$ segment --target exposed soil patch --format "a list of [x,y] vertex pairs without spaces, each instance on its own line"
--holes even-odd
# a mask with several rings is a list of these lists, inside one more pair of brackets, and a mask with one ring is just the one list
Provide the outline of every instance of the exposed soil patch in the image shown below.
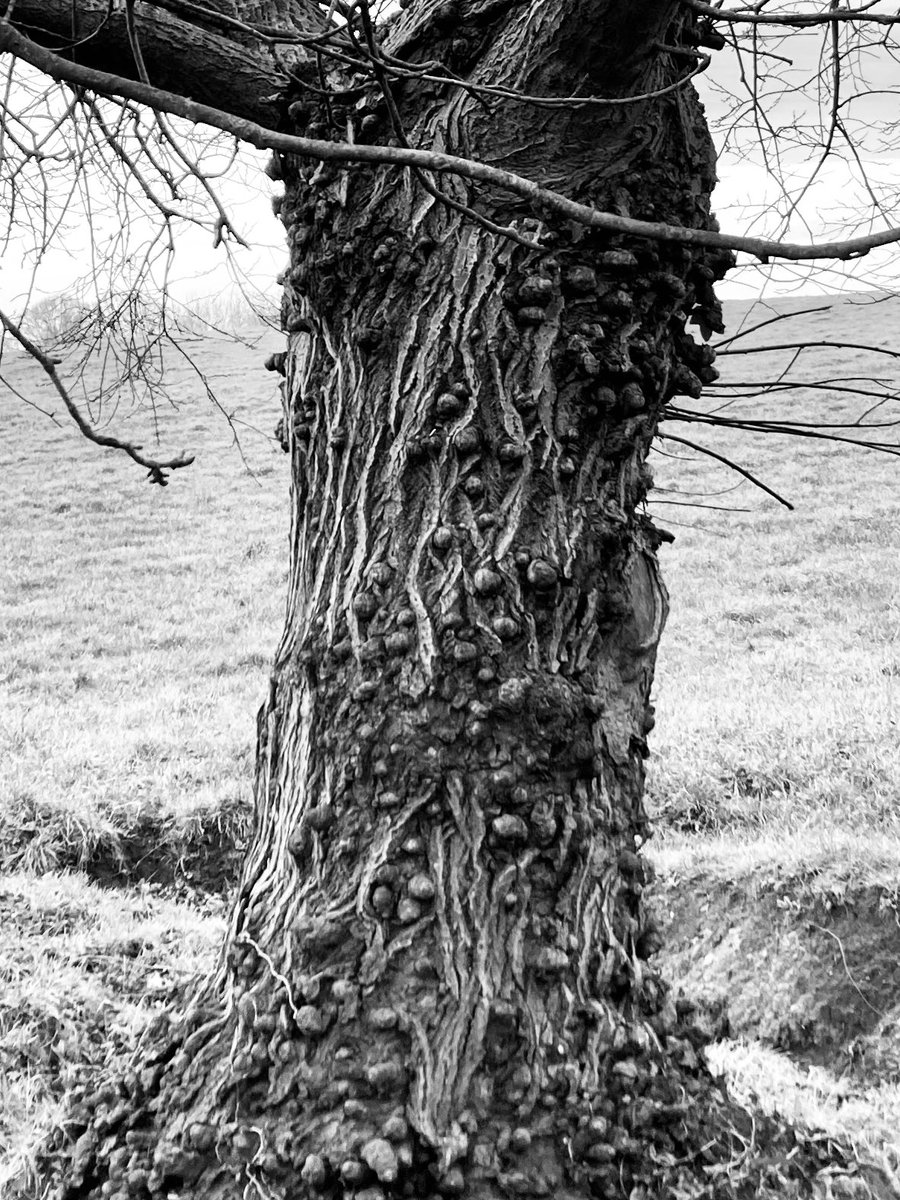
[[244,848],[246,829],[224,821],[192,822],[189,827],[182,829],[144,816],[115,841],[98,844],[87,859],[61,865],[76,866],[94,881],[106,886],[129,885],[145,882],[217,894],[227,891],[236,880]]
[[13,809],[0,811],[0,869],[11,871],[25,870],[40,873],[57,870],[79,870],[94,882],[107,886],[131,885],[142,882],[217,894],[225,892],[236,880],[251,818],[246,807],[235,805],[217,810],[206,809],[184,815],[161,812],[111,811],[89,824],[68,813],[30,801]]
[[663,933],[662,965],[666,976],[709,1015],[716,1034],[758,1039],[804,1063],[827,1066],[833,1071],[861,1070],[885,1080],[900,1080],[900,929],[896,895],[877,887],[864,887],[839,901],[792,894],[789,884],[755,885],[748,879],[729,881],[695,878],[658,881],[654,897]]

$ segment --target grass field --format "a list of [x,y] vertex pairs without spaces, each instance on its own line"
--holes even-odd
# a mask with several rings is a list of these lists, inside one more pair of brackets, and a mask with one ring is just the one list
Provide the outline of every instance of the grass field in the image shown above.
[[[197,340],[190,351],[240,432],[241,450],[195,372],[174,356],[166,378],[177,407],[159,414],[164,448],[196,450],[197,462],[161,491],[126,459],[85,444],[64,420],[58,427],[1,390],[0,517],[4,527],[0,605],[0,1137],[7,1177],[25,1165],[77,1066],[114,1056],[155,1009],[216,954],[225,907],[212,864],[223,846],[229,870],[246,829],[256,712],[281,626],[288,513],[286,460],[270,436],[279,414],[276,390],[261,361],[279,340],[269,333],[257,346]],[[650,849],[659,873],[658,904],[670,938],[666,964],[722,1034],[713,1059],[741,1093],[855,1139],[894,1169],[900,1168],[900,1008],[900,747],[897,727],[900,678],[900,460],[835,444],[680,424],[665,428],[744,463],[796,506],[791,513],[711,459],[670,441],[655,458],[657,520],[677,535],[662,556],[673,604],[658,671],[649,799],[659,825]],[[900,305],[844,303],[767,328],[755,340],[829,339],[890,344]],[[785,419],[848,420],[872,402],[824,388],[756,399],[751,411]],[[820,348],[797,368],[808,381],[842,375],[894,377],[893,361]],[[722,363],[731,379],[774,380],[786,354],[731,356]],[[25,397],[46,407],[52,400],[37,365],[12,357],[3,374]]]
[[[662,491],[653,507],[660,521],[678,535],[673,547],[663,551],[663,565],[673,599],[672,617],[663,644],[658,677],[659,723],[655,734],[653,790],[659,804],[690,828],[717,829],[747,837],[826,838],[837,830],[882,839],[900,835],[900,741],[897,728],[900,679],[900,463],[895,457],[827,442],[677,424],[671,430],[737,460],[796,506],[790,513],[728,470],[677,445],[661,444],[679,459],[655,457],[657,486],[695,494],[692,498]],[[843,302],[829,313],[814,313],[774,324],[738,345],[823,338],[891,346],[900,316],[900,303]],[[828,422],[854,420],[874,402],[870,398],[806,389],[732,404],[723,414]],[[871,375],[900,384],[900,360],[818,348],[799,362],[796,374],[808,379]],[[791,354],[732,356],[722,361],[724,377],[749,380],[774,379]],[[751,510],[735,512],[675,507],[665,502],[687,500]],[[870,422],[900,419],[900,401],[870,415]],[[869,436],[900,445],[900,431],[871,430]],[[713,409],[717,401],[707,398],[684,407]],[[813,307],[810,300],[779,305],[783,309]],[[851,386],[871,391],[869,379],[854,379]],[[766,318],[764,311],[747,318],[747,325]]]

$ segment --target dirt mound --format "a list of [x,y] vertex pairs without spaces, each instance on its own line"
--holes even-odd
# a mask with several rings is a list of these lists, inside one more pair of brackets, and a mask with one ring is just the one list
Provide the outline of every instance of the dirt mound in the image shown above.
[[806,895],[788,880],[760,883],[750,879],[727,880],[697,876],[657,880],[654,901],[663,935],[662,965],[666,976],[707,1013],[717,1035],[757,1039],[805,1063],[826,1066],[837,1072],[860,1070],[888,1081],[900,1080],[900,928],[897,893],[870,885],[838,898]]
[[32,871],[37,873],[73,869],[106,886],[146,882],[219,894],[227,890],[236,880],[252,815],[245,806],[236,804],[218,809],[204,808],[187,814],[123,809],[106,811],[87,822],[60,808],[31,801],[0,812],[0,869],[7,872]]

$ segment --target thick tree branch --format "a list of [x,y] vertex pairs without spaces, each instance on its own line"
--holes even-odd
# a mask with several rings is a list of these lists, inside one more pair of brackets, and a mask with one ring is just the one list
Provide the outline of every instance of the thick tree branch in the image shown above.
[[276,23],[260,20],[258,8],[254,20],[244,20],[218,10],[209,3],[202,4],[189,0],[143,0],[143,4],[170,12],[194,25],[215,30],[220,30],[269,43],[286,44],[303,44],[311,39],[341,32],[337,26],[328,26],[323,15],[312,2],[306,3],[302,0],[267,0],[266,11]]
[[[582,79],[589,87],[603,90],[607,95],[626,88],[656,54],[656,46],[677,11],[677,0],[641,0],[641,4],[627,4],[627,20],[617,16],[615,8],[602,0],[587,5],[577,0],[555,3],[551,22],[538,6],[521,18],[530,23],[534,35],[517,74],[517,85],[527,91],[535,69],[542,72],[550,58],[560,80]],[[427,45],[435,19],[440,19],[441,0],[430,0],[401,9],[385,38],[386,52],[403,59],[415,57],[423,42]],[[479,28],[513,6],[516,0],[465,0],[456,6],[459,23],[465,28]]]
[[69,61],[40,47],[4,21],[0,22],[0,52],[10,52],[58,81],[79,85],[103,94],[127,98],[160,111],[219,129],[258,148],[325,161],[425,169],[440,174],[450,174],[510,192],[528,202],[532,209],[541,214],[553,213],[590,228],[658,241],[723,248],[745,252],[764,262],[774,258],[796,261],[823,259],[846,260],[863,256],[874,248],[900,242],[900,226],[843,241],[797,244],[645,221],[601,211],[540,186],[523,177],[486,164],[452,155],[402,147],[324,141],[276,132],[232,111],[226,111],[149,85]]
[[[155,88],[176,91],[189,89],[193,99],[253,121],[274,123],[279,109],[273,98],[285,84],[284,74],[264,39],[233,27],[227,33],[214,29],[211,17],[205,23],[191,13],[191,19],[182,19],[163,9],[178,9],[175,3],[158,4],[155,0],[142,0],[136,8],[136,21],[148,74]],[[129,40],[125,10],[104,0],[79,0],[74,7],[70,0],[17,0],[11,18],[35,43],[91,69],[102,71],[115,62],[122,75],[137,77]],[[216,0],[208,0],[204,7],[213,13]],[[185,5],[183,9],[186,17],[193,7]]]

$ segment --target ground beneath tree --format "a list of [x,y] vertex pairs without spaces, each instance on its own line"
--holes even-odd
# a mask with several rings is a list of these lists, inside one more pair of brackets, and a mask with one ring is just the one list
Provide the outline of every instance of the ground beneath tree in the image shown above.
[[[864,1154],[873,1155],[900,1180],[900,935],[896,893],[881,885],[815,889],[791,876],[735,876],[670,862],[657,879],[654,901],[664,926],[663,971],[697,1010],[715,1043],[709,1058],[752,1103],[823,1126],[832,1138],[851,1132]],[[36,1197],[28,1169],[40,1137],[59,1117],[72,1086],[116,1070],[134,1039],[157,1013],[178,1002],[190,980],[213,964],[224,927],[221,862],[235,852],[230,830],[217,847],[215,829],[199,826],[195,845],[146,822],[147,841],[133,840],[131,862],[117,858],[115,869],[104,869],[104,850],[86,864],[92,882],[81,872],[17,873],[0,881],[0,1071],[5,1081],[0,1114],[0,1141],[10,1147],[11,1159],[0,1171],[0,1188],[14,1174],[20,1182],[10,1196]],[[827,1182],[832,1196],[856,1194],[840,1166]],[[147,883],[148,864],[154,864],[165,884]]]
[[900,894],[895,887],[872,883],[821,887],[787,873],[750,874],[729,879],[701,869],[659,874],[653,900],[663,926],[663,973],[700,1007],[716,1036],[758,1040],[804,1065],[824,1066],[836,1074],[900,1084]]
[[715,1070],[724,1072],[734,1093],[741,1093],[788,1118],[852,1137],[864,1154],[878,1159],[900,1185],[900,928],[897,887],[892,872],[854,868],[830,852],[817,863],[806,857],[799,868],[796,862],[736,848],[730,841],[725,849],[697,842],[679,851],[656,853],[657,875],[653,900],[662,928],[661,966],[666,977],[694,1004],[714,1043],[707,1057]]

